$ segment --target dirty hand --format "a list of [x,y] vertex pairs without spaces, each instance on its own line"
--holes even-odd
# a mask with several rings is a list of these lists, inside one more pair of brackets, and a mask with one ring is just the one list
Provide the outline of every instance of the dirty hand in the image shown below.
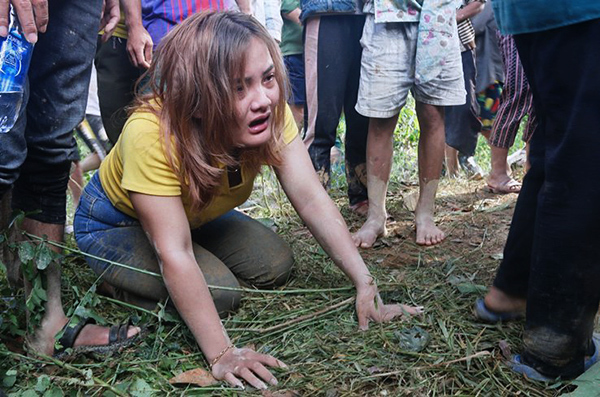
[[369,320],[377,323],[386,322],[391,320],[396,317],[406,314],[415,315],[423,313],[423,306],[415,307],[406,305],[394,304],[384,304],[380,296],[376,285],[372,281],[370,284],[357,288],[356,308],[358,319],[359,329],[364,331],[368,329]]
[[240,378],[244,380],[255,388],[261,390],[267,389],[265,382],[272,385],[277,385],[277,381],[273,374],[264,366],[287,368],[286,364],[269,355],[258,353],[249,348],[237,348],[233,347],[224,354],[212,365],[212,375],[219,380],[225,380],[231,385],[237,387],[244,388],[243,384]]
[[9,4],[13,5],[26,38],[28,42],[33,43],[37,42],[38,37],[37,33],[46,31],[49,18],[48,13],[48,0],[0,0],[0,37],[6,37],[8,33],[9,19]]

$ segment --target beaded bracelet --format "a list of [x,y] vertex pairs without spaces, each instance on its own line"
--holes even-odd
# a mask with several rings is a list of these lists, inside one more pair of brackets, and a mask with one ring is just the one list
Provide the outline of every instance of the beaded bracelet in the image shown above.
[[211,361],[210,366],[211,369],[229,350],[235,347],[233,344],[230,344],[225,348]]

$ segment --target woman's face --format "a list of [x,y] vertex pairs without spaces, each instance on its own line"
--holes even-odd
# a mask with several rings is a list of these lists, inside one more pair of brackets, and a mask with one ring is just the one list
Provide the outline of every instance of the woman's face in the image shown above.
[[246,55],[246,63],[243,77],[236,82],[237,98],[236,106],[238,121],[240,126],[234,138],[237,145],[243,147],[255,147],[263,145],[272,137],[273,112],[279,98],[280,90],[275,75],[273,61],[266,45],[261,41],[255,38],[250,43]]

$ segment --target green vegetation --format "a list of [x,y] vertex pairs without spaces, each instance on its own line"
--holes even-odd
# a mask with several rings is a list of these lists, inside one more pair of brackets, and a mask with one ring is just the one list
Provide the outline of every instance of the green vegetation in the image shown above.
[[[295,275],[285,288],[275,291],[246,291],[240,311],[223,322],[238,346],[253,344],[259,351],[271,354],[290,365],[288,370],[277,371],[279,385],[263,396],[321,395],[326,396],[553,396],[574,389],[573,385],[533,383],[513,374],[502,362],[499,341],[507,341],[515,352],[520,350],[523,323],[484,325],[474,320],[471,311],[474,300],[483,294],[491,281],[500,258],[516,196],[495,196],[483,191],[484,183],[462,179],[441,181],[437,218],[449,237],[439,247],[423,248],[415,245],[411,212],[404,207],[404,198],[416,192],[416,151],[418,128],[413,107],[407,105],[396,132],[394,167],[388,200],[390,234],[372,250],[362,251],[366,262],[378,281],[384,300],[426,306],[424,315],[383,324],[372,324],[367,332],[358,331],[353,304],[354,289],[316,243],[293,210],[268,169],[258,180],[255,191],[245,210],[274,228],[292,245],[296,259]],[[48,358],[29,357],[21,348],[25,324],[25,300],[21,291],[11,300],[5,277],[0,276],[1,314],[0,375],[1,387],[11,396],[73,396],[258,395],[257,391],[232,389],[221,383],[206,387],[170,384],[169,379],[185,371],[208,366],[184,323],[162,304],[154,311],[141,310],[95,294],[97,279],[88,267],[70,235],[63,260],[63,297],[70,314],[98,314],[110,324],[130,317],[134,323],[148,327],[149,333],[141,343],[112,357],[88,356],[64,363]],[[352,230],[357,230],[363,220],[349,211],[341,167],[334,168],[331,195],[338,205]],[[489,163],[489,153],[481,141],[476,154],[482,167]]]

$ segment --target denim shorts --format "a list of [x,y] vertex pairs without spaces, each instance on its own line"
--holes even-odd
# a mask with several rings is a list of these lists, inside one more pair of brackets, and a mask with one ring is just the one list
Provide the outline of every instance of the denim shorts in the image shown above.
[[97,32],[102,6],[102,0],[80,1],[49,1],[49,23],[46,32],[39,34],[39,39],[34,48],[21,110],[15,127],[6,134],[0,134],[0,196],[14,184],[13,207],[26,212],[35,212],[29,217],[47,223],[63,223],[65,218],[66,192],[70,162],[77,159],[77,149],[72,130],[83,120],[91,71],[91,64],[95,53]]
[[438,77],[424,84],[417,84],[415,77],[416,48],[418,33],[418,23],[406,22],[374,23],[374,14],[367,14],[361,41],[363,48],[361,64],[360,83],[356,109],[362,116],[378,118],[388,118],[397,115],[406,102],[410,90],[415,99],[422,103],[438,106],[450,106],[465,104],[465,93],[460,51],[456,38],[454,52],[448,58]]
[[303,55],[301,54],[284,56],[284,63],[286,67],[291,87],[292,94],[289,103],[296,105],[304,105],[306,101],[305,86],[305,71]]

